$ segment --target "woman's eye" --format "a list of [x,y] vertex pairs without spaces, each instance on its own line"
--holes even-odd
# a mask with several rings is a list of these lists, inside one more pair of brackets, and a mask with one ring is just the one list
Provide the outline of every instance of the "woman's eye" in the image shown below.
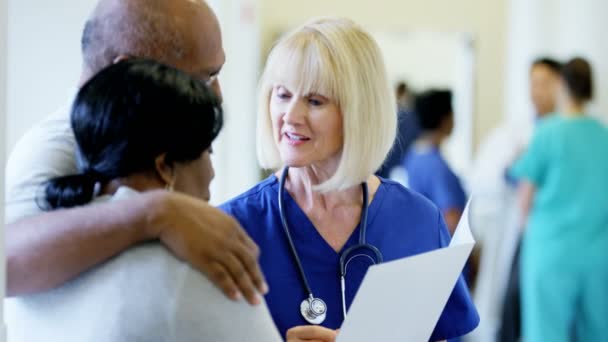
[[308,101],[310,105],[315,106],[319,106],[323,104],[324,103],[320,100],[315,98],[309,98]]
[[275,88],[275,94],[277,98],[285,100],[285,99],[289,99],[291,98],[291,94],[283,87],[279,87]]

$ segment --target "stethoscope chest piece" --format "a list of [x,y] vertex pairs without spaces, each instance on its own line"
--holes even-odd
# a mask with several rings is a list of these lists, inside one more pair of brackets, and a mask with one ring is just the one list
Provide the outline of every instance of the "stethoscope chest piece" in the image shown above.
[[308,323],[317,325],[323,323],[326,317],[327,309],[326,303],[322,299],[311,297],[305,299],[301,302],[300,309],[301,313],[303,317]]

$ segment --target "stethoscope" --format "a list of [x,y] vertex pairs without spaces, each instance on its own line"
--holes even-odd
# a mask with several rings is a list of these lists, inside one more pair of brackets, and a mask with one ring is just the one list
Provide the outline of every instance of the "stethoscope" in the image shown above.
[[[304,319],[311,324],[320,324],[325,320],[327,312],[327,305],[323,300],[314,296],[306,276],[298,254],[292,239],[286,217],[283,201],[283,195],[285,188],[285,181],[288,175],[288,167],[285,167],[280,178],[279,192],[278,197],[280,216],[282,224],[294,258],[298,268],[302,282],[308,295],[300,304],[300,311]],[[343,317],[346,317],[345,280],[348,264],[354,259],[358,257],[365,257],[371,260],[374,265],[382,262],[382,255],[379,249],[365,241],[368,209],[368,190],[367,185],[364,181],[361,185],[363,193],[363,200],[360,223],[361,226],[358,244],[351,246],[341,253],[340,258],[340,278],[342,298],[342,305]],[[376,259],[366,253],[353,254],[360,251],[367,250],[372,252]]]

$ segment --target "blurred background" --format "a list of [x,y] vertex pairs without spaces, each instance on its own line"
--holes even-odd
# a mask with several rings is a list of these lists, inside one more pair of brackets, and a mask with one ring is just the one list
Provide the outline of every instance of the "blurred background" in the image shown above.
[[[533,130],[536,113],[530,94],[530,74],[532,62],[541,56],[565,61],[575,56],[585,57],[592,65],[595,87],[595,97],[589,108],[590,115],[608,123],[608,45],[604,44],[608,23],[604,17],[608,10],[608,0],[403,0],[361,1],[339,0],[326,1],[242,0],[210,0],[222,26],[227,62],[220,76],[225,101],[226,126],[214,147],[214,162],[216,177],[212,185],[212,202],[218,204],[243,191],[260,180],[261,174],[255,156],[255,117],[257,80],[267,54],[273,43],[281,34],[315,16],[339,15],[352,18],[373,34],[383,51],[390,79],[394,86],[404,82],[410,98],[399,105],[406,109],[412,106],[414,95],[431,88],[448,89],[453,93],[454,130],[441,148],[447,162],[459,178],[466,193],[476,195],[472,220],[477,240],[497,252],[480,256],[478,279],[472,286],[483,324],[467,339],[474,341],[494,341],[503,324],[503,300],[516,247],[517,233],[509,230],[517,219],[509,204],[513,195],[503,179],[504,171],[525,147]],[[1,0],[0,5],[0,158],[4,166],[5,157],[27,129],[68,101],[75,90],[80,70],[80,35],[85,21],[96,0]],[[406,183],[407,176],[394,171],[391,176]],[[2,166],[0,179],[4,179]]]
[[[434,87],[451,89],[454,93],[456,128],[445,148],[450,162],[466,184],[478,148],[496,127],[504,123],[512,123],[523,131],[530,129],[534,111],[530,100],[528,80],[530,64],[536,57],[545,56],[562,59],[578,55],[588,58],[595,70],[597,97],[590,110],[604,119],[608,118],[608,98],[600,95],[608,92],[608,48],[599,43],[608,26],[599,16],[608,9],[608,3],[601,0],[495,0],[413,1],[395,0],[351,2],[346,0],[297,2],[272,0],[210,0],[222,24],[227,60],[221,78],[229,124],[216,148],[226,153],[216,153],[216,167],[218,171],[213,200],[220,203],[258,180],[253,146],[256,84],[267,52],[280,34],[315,16],[338,15],[350,17],[374,34],[383,51],[392,83],[405,82],[413,93]],[[6,72],[2,94],[6,117],[5,151],[10,151],[21,135],[32,125],[69,100],[77,82],[80,68],[80,36],[85,19],[95,4],[95,0],[70,1],[60,0],[50,3],[38,0],[4,0],[2,15],[2,41],[6,47],[0,55],[1,66]]]

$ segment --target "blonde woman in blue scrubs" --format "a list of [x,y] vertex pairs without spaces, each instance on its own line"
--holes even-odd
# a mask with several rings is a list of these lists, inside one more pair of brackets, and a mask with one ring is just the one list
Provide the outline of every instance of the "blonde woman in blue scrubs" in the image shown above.
[[[377,262],[388,261],[444,247],[451,239],[440,211],[430,201],[395,182],[374,176],[393,144],[396,132],[395,103],[379,48],[370,35],[350,20],[337,18],[315,19],[289,33],[279,41],[270,53],[260,85],[258,119],[258,159],[263,167],[273,169],[276,173],[243,194],[221,206],[236,218],[260,247],[261,253],[260,261],[271,290],[266,298],[271,314],[282,336],[290,342],[305,341],[334,341],[339,328],[369,266]],[[457,283],[430,339],[437,341],[464,335],[476,327],[480,320],[464,283],[461,278]],[[348,249],[361,243],[361,234],[365,237],[370,258],[353,256],[348,260],[344,298],[341,291],[340,259]]]
[[588,62],[580,58],[575,58],[564,65],[561,74],[562,87],[561,108],[558,114],[541,120],[527,152],[514,166],[511,171],[512,175],[522,180],[521,185],[522,208],[527,215],[527,223],[522,246],[521,263],[522,313],[523,317],[523,337],[526,342],[547,341],[606,341],[606,319],[608,315],[608,131],[603,124],[585,114],[585,104],[592,99],[592,72]]

